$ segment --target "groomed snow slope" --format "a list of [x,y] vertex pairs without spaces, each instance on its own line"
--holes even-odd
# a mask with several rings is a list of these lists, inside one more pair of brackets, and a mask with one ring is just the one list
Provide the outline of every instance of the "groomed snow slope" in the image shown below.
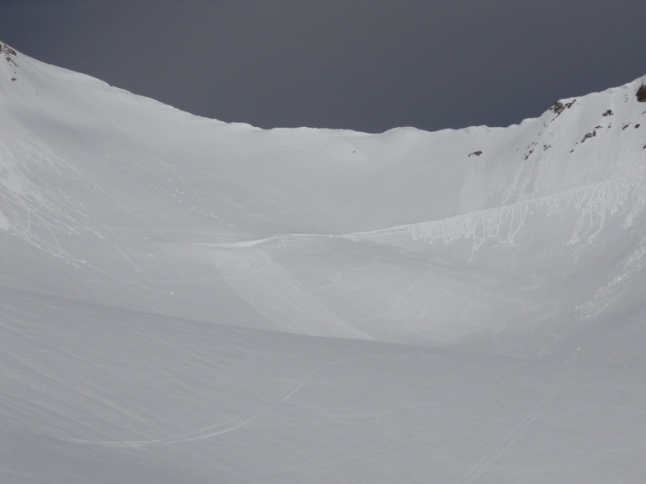
[[605,92],[561,101],[541,116],[501,130],[482,127],[428,133],[405,127],[380,134],[302,128],[265,130],[196,117],[77,73],[46,65],[0,45],[0,480],[8,482],[552,482],[637,482],[646,473],[643,404],[646,397],[643,267],[646,262],[646,106],[635,95],[645,78]]

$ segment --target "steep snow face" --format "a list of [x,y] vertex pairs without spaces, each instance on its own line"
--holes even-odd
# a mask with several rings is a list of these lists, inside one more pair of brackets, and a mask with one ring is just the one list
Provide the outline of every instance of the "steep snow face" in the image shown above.
[[198,320],[305,334],[399,341],[454,341],[482,335],[509,351],[544,353],[558,341],[590,324],[589,320],[614,307],[630,285],[639,284],[643,254],[646,105],[636,99],[641,80],[601,93],[561,101],[539,117],[505,129],[473,128],[428,133],[405,127],[377,135],[343,131],[306,129],[261,129],[195,117],[88,77],[40,63],[3,46],[2,72],[0,175],[3,201],[0,207],[0,228],[5,249],[3,285]]
[[265,130],[195,117],[80,74],[43,64],[0,44],[0,479],[9,483],[219,482],[456,482],[573,483],[639,482],[646,473],[644,461],[646,336],[643,293],[646,258],[646,193],[644,184],[646,105],[636,97],[645,78],[606,92],[560,101],[540,117],[503,129],[476,128],[428,133],[405,127],[377,135],[344,131],[305,129]]

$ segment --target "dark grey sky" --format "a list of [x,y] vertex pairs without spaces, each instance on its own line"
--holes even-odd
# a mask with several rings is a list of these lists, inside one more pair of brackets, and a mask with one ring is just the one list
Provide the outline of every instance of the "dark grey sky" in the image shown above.
[[399,126],[412,126],[429,130],[484,124],[500,127],[539,115],[557,99],[624,84],[646,73],[646,0],[105,0],[0,0],[0,36],[20,51],[44,61],[89,74],[136,93],[151,97],[193,113],[228,121],[246,122],[260,127],[297,126],[344,128],[376,132]]

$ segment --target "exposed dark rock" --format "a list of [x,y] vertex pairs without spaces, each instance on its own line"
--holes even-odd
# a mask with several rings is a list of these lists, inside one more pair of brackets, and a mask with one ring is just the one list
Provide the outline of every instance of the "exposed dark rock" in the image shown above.
[[576,100],[577,99],[573,99],[573,100],[567,103],[562,103],[561,101],[557,101],[551,108],[550,106],[550,110],[557,114],[557,116],[561,114],[565,109],[567,109],[571,108],[574,104]]
[[5,43],[0,38],[0,53],[5,59],[8,63],[14,66],[17,65],[14,58],[17,56],[17,52],[12,48]]
[[646,102],[646,85],[642,84],[638,89],[636,93],[637,100],[640,102]]
[[558,101],[549,109],[551,110],[558,115],[562,113],[565,108],[563,103],[559,101]]

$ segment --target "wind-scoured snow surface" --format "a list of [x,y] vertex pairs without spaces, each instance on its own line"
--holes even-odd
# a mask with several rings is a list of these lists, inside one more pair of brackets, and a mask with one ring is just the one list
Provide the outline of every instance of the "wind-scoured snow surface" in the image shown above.
[[302,128],[269,130],[199,118],[73,72],[44,64],[0,45],[0,482],[17,483],[205,482],[338,483],[637,483],[646,475],[646,301],[646,106],[635,94],[646,78],[604,92],[560,101],[541,116],[504,129],[480,127],[431,133],[405,128],[375,134]]

